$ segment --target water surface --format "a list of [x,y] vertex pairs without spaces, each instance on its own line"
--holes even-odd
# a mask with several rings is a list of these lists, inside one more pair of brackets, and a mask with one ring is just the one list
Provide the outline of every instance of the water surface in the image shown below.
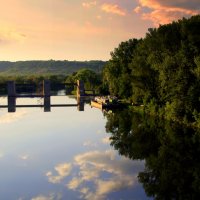
[[[110,132],[106,133],[106,127],[109,121],[105,115],[100,110],[93,108],[86,104],[83,112],[78,111],[77,107],[52,107],[50,112],[44,112],[44,107],[28,108],[16,108],[16,112],[8,113],[7,108],[0,108],[0,199],[15,200],[54,200],[67,199],[71,200],[82,199],[94,200],[119,199],[129,200],[134,199],[149,199],[146,195],[141,183],[138,182],[138,173],[144,171],[144,159],[137,159],[131,160],[127,156],[119,155],[119,151],[111,145]],[[21,98],[16,100],[16,105],[41,105],[44,101],[39,98]],[[64,104],[62,103],[77,104],[76,99],[65,96],[55,96],[51,98],[51,104]],[[7,105],[7,97],[0,98],[0,105]]]

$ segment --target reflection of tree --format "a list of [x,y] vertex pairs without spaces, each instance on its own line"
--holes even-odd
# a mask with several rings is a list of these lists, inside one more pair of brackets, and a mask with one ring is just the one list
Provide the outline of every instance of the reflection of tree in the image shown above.
[[157,147],[159,144],[158,138],[155,137],[156,131],[152,130],[156,127],[152,127],[153,125],[153,121],[143,121],[141,117],[136,113],[133,114],[130,110],[123,110],[123,111],[112,113],[111,115],[107,115],[107,119],[108,119],[106,126],[106,131],[112,133],[111,140],[111,145],[115,147],[114,148],[118,150],[121,155],[124,155],[132,159],[143,159],[149,155],[152,151],[152,153],[157,151]]
[[139,173],[139,179],[143,186],[148,196],[152,196],[156,199],[198,199],[200,192],[200,131],[190,128],[182,127],[176,124],[162,121],[157,119],[148,118],[135,113],[129,110],[115,112],[107,116],[106,130],[112,134],[110,138],[112,146],[119,151],[120,154],[133,159],[145,159],[146,165],[144,172]]

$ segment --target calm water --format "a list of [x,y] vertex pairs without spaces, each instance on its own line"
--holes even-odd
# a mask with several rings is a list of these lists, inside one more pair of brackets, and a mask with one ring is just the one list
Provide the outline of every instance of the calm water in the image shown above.
[[[21,98],[16,100],[16,105],[32,105],[32,107],[14,107],[15,100],[9,99],[10,108],[0,108],[0,199],[5,200],[74,200],[78,199],[93,200],[126,200],[169,199],[194,200],[199,199],[200,193],[200,130],[194,129],[136,113],[131,109],[126,109],[119,111],[105,112],[92,108],[87,104],[76,107],[77,102],[75,98],[67,96],[53,96],[51,100],[51,105],[70,104],[74,107],[49,107],[50,103],[49,99],[31,98]],[[6,107],[8,99],[0,97],[0,107]],[[45,102],[45,108],[41,106]]]
[[[115,118],[119,115],[113,113],[103,114],[100,110],[93,108],[86,104],[83,112],[78,111],[76,107],[52,107],[50,112],[43,112],[44,108],[16,108],[16,112],[8,113],[6,108],[0,108],[0,199],[5,200],[71,200],[81,199],[92,200],[132,200],[149,199],[146,194],[142,184],[138,180],[138,174],[145,171],[145,159],[139,156],[133,159],[128,155],[129,143],[120,145],[124,136],[120,136],[119,129],[115,127],[119,125]],[[51,104],[62,104],[67,103],[72,104],[76,104],[76,100],[67,96],[51,97]],[[43,100],[36,98],[22,98],[17,100],[17,105],[31,105],[29,104],[41,105]],[[0,105],[7,105],[7,98],[0,98]],[[128,118],[127,124],[131,122]],[[115,139],[114,132],[117,132]],[[126,132],[124,137],[128,136]],[[124,127],[130,128],[129,125]]]

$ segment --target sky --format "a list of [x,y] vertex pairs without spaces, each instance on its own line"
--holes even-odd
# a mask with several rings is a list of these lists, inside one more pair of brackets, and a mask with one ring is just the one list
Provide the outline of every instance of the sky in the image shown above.
[[0,0],[0,60],[16,61],[21,60],[79,60],[83,61],[88,60],[109,60],[111,51],[118,46],[120,42],[125,41],[131,38],[139,38],[144,37],[149,28],[157,27],[161,24],[165,24],[185,17],[189,17],[193,15],[200,14],[200,0],[5,0]]

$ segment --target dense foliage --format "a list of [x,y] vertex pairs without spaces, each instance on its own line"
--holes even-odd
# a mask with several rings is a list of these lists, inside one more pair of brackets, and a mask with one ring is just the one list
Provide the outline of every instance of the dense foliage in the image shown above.
[[[90,90],[95,91],[96,94],[100,92],[102,92],[102,74],[86,68],[83,68],[69,75],[59,75],[53,74],[47,75],[27,75],[22,76],[18,75],[8,76],[4,76],[0,75],[0,93],[6,93],[7,83],[10,80],[15,81],[16,84],[29,84],[38,85],[42,84],[42,81],[46,79],[51,81],[51,88],[56,90],[65,88],[67,91],[67,93],[72,94],[70,93],[75,92],[76,88],[74,86],[77,82],[77,80],[81,80],[84,82],[85,88],[86,90]],[[31,91],[27,91],[25,92],[29,92]]]
[[99,93],[100,88],[102,84],[102,74],[100,73],[96,73],[93,71],[89,69],[85,69],[83,68],[76,72],[72,73],[72,75],[68,76],[65,82],[68,83],[76,83],[78,79],[79,80],[82,80],[84,83],[85,89],[88,90],[95,90],[97,94],[98,93]]
[[96,72],[97,73],[101,73],[102,69],[106,62],[102,61],[81,61],[60,61],[51,60],[47,61],[22,61],[12,62],[4,61],[0,61],[0,75],[9,76],[18,75],[22,76],[23,75],[27,76],[34,75],[68,75],[81,69],[84,68],[90,69]]
[[199,121],[200,117],[200,14],[187,19],[183,18],[182,20],[165,25],[160,26],[157,28],[150,29],[145,38],[140,40],[132,39],[126,42],[122,42],[111,54],[111,58],[104,68],[103,72],[104,80],[104,84],[107,84],[111,94],[130,99],[134,103],[144,104],[146,110],[153,114],[158,114],[169,119],[189,121]]

